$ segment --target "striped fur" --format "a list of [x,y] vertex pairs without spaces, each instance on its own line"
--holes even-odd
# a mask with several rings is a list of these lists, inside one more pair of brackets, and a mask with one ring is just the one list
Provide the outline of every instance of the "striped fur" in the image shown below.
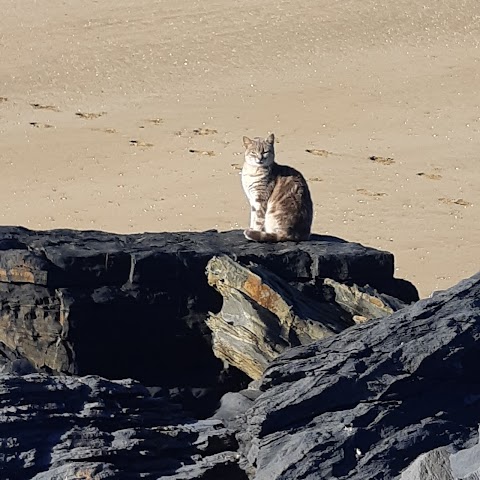
[[250,240],[261,242],[299,241],[308,240],[310,236],[313,213],[313,207],[310,192],[306,181],[300,172],[288,166],[280,165],[275,162],[274,141],[274,135],[270,134],[265,140],[257,137],[252,140],[247,137],[242,137],[245,148],[245,161],[242,171],[242,185],[251,207],[250,227],[244,231],[245,237]]

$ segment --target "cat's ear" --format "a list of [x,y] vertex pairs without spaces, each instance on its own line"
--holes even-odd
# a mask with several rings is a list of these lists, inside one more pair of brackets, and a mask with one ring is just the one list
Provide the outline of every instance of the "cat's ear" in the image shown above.
[[246,148],[247,148],[253,143],[251,139],[246,136],[243,136],[243,143],[245,147]]
[[273,145],[275,140],[274,134],[272,133],[265,139],[266,143]]

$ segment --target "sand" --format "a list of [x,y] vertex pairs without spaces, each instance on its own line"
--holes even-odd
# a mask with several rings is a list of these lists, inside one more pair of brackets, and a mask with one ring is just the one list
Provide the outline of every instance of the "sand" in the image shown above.
[[277,161],[301,169],[310,183],[315,206],[314,231],[390,251],[396,256],[396,276],[412,280],[423,296],[448,287],[479,270],[480,206],[480,2],[476,0],[387,0],[193,1],[59,0],[21,2],[0,0],[0,224],[21,225],[34,229],[69,228],[128,232],[246,228],[250,211],[241,188],[239,171],[242,161],[242,136],[277,135]]

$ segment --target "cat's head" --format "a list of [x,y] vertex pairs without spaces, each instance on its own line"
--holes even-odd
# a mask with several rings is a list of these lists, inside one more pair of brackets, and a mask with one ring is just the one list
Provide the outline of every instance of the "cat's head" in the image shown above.
[[259,167],[267,167],[273,164],[275,159],[274,146],[274,134],[272,133],[265,139],[258,137],[251,139],[245,136],[243,138],[243,143],[245,147],[245,160],[248,165]]

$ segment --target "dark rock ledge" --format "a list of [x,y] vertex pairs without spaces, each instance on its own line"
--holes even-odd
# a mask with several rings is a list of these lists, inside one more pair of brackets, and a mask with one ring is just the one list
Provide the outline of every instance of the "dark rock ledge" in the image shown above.
[[96,374],[115,379],[131,377],[150,385],[169,385],[173,387],[214,386],[224,383],[227,389],[244,377],[237,373],[225,373],[223,363],[214,357],[210,345],[210,332],[205,323],[209,311],[219,312],[223,298],[208,284],[205,273],[206,264],[215,255],[226,254],[244,263],[255,262],[272,271],[288,282],[299,286],[311,295],[317,295],[322,286],[322,278],[371,286],[407,301],[417,300],[417,292],[410,283],[393,278],[393,254],[347,242],[333,237],[315,237],[311,242],[262,245],[247,242],[240,231],[218,232],[118,235],[92,231],[55,230],[47,232],[37,232],[17,227],[0,227],[0,341],[37,368],[80,375]]
[[[480,359],[480,274],[426,300],[403,306],[418,299],[413,285],[393,278],[393,255],[330,237],[315,237],[311,243],[262,245],[245,242],[240,232],[217,232],[128,235],[68,231],[34,232],[21,228],[0,226],[0,376],[0,478],[10,480],[137,478],[176,480],[199,479],[267,480],[306,479],[479,479],[478,430],[480,423],[480,381],[476,370]],[[227,344],[239,340],[265,346],[260,378],[247,387],[248,377],[229,364],[234,356]],[[235,261],[216,261],[209,284],[205,270],[214,257],[221,260],[225,255]],[[242,322],[242,304],[248,308],[251,325]],[[221,394],[226,392],[216,414],[207,419]],[[253,354],[239,344],[239,351],[246,358]],[[244,328],[242,335],[236,338],[236,328]]]

